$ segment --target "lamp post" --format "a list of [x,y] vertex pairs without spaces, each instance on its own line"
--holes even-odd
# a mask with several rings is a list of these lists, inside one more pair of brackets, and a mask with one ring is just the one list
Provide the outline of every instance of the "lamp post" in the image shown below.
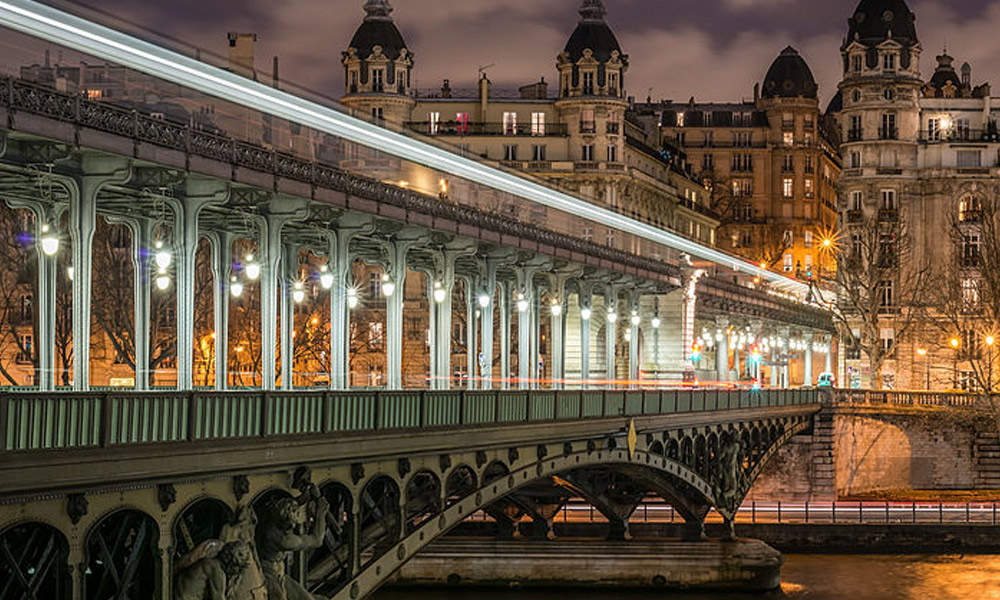
[[958,355],[960,343],[958,338],[956,337],[950,340],[950,344],[953,349],[953,389],[957,389],[957,369]]
[[925,369],[926,382],[925,387],[925,391],[930,391],[930,387],[929,364],[927,358],[928,349],[924,348],[917,349],[917,354],[923,358]]

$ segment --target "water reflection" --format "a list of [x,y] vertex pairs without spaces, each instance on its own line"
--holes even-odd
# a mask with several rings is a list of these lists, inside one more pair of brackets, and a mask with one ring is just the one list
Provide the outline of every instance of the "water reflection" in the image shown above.
[[375,596],[374,600],[564,600],[641,600],[668,597],[672,600],[758,600],[762,599],[857,600],[1000,600],[1000,555],[950,555],[944,556],[914,555],[910,556],[882,555],[837,556],[832,555],[788,555],[782,572],[783,583],[781,591],[762,595],[708,593],[701,594],[681,593],[664,594],[653,591],[631,593],[618,591],[613,593],[602,590],[545,591],[475,590],[438,589],[430,590],[385,590]]

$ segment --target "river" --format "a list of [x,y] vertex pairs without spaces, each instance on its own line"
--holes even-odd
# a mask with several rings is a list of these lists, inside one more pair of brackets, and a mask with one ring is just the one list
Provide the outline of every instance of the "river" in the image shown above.
[[375,595],[374,600],[639,600],[667,598],[671,600],[766,600],[770,599],[809,600],[1000,600],[1000,555],[906,555],[787,555],[782,572],[782,591],[760,595],[707,593],[701,594],[644,592],[630,593],[599,590],[545,591],[468,590],[442,589],[414,591],[385,590]]

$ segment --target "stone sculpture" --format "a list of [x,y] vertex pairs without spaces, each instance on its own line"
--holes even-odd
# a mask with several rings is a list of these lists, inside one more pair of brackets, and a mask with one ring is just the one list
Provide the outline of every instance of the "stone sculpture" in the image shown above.
[[321,597],[311,594],[298,582],[293,578],[286,576],[286,559],[289,553],[321,547],[323,543],[329,506],[324,497],[306,501],[313,506],[311,512],[315,517],[309,534],[298,533],[306,526],[301,503],[297,499],[283,498],[273,503],[267,516],[258,529],[257,548],[267,588],[267,600],[321,600]]

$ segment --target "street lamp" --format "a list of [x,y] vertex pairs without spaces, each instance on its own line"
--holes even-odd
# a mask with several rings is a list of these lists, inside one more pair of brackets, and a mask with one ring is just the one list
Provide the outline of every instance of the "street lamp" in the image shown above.
[[169,249],[164,248],[163,241],[156,241],[155,246],[156,252],[154,258],[156,266],[162,271],[166,271],[169,267],[172,261],[172,255]]
[[160,269],[156,278],[155,279],[155,284],[158,290],[163,291],[167,290],[170,284],[170,279],[165,269]]
[[300,281],[294,282],[292,296],[293,300],[296,304],[300,304],[304,301],[305,297],[304,285]]
[[478,302],[481,308],[485,308],[489,306],[491,300],[490,296],[485,293],[479,295]]
[[562,305],[557,301],[553,301],[551,308],[551,312],[554,317],[559,317],[562,313]]
[[435,303],[439,304],[443,303],[446,299],[447,293],[440,281],[434,283],[433,298]]
[[517,300],[516,304],[518,312],[523,313],[527,311],[529,307],[529,303],[524,294],[520,292],[517,296]]
[[59,238],[49,225],[45,224],[41,229],[42,235],[40,239],[41,248],[44,254],[49,257],[53,256],[58,252],[60,244]]
[[617,320],[618,316],[616,312],[612,309],[607,315],[607,319],[609,323],[614,324]]
[[631,322],[633,326],[637,326],[640,324],[641,320],[638,314],[634,311],[631,317]]
[[391,297],[394,293],[396,288],[395,283],[390,279],[388,274],[383,274],[382,279],[382,294],[387,298]]
[[661,319],[658,317],[654,317],[651,322],[652,327],[655,329],[659,329],[661,325]]
[[243,294],[244,288],[243,284],[235,276],[231,278],[230,289],[232,296],[236,298],[240,298]]
[[261,276],[261,268],[260,264],[256,262],[252,254],[248,254],[246,258],[245,270],[247,278],[252,281],[256,281]]
[[354,309],[358,306],[359,300],[356,288],[351,287],[347,289],[346,293],[347,297],[347,304],[349,309]]
[[321,286],[325,290],[330,290],[334,283],[334,275],[329,270],[328,265],[321,265],[319,278]]
[[587,321],[591,319],[592,315],[592,311],[589,307],[585,307],[581,309],[580,314],[582,320]]

